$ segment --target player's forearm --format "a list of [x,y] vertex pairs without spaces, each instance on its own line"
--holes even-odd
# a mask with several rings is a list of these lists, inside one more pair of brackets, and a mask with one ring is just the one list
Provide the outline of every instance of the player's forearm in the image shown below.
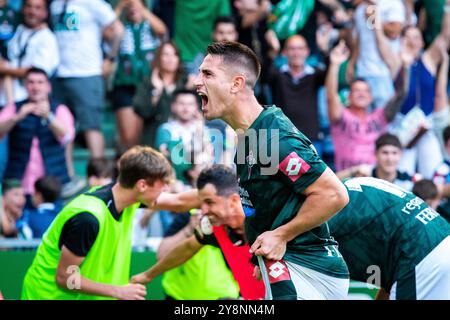
[[159,246],[157,253],[157,258],[158,260],[162,260],[167,254],[168,253],[180,243],[190,236],[192,236],[193,232],[191,229],[192,229],[189,224],[181,230],[179,232],[172,236],[166,237],[162,240]]
[[84,277],[80,275],[75,274],[69,275],[68,274],[60,275],[58,273],[56,280],[58,286],[64,290],[72,291],[85,294],[99,296],[110,297],[115,298],[119,298],[118,293],[118,287],[111,285],[95,282]]
[[164,210],[174,212],[186,212],[192,209],[196,208],[200,208],[201,204],[198,196],[198,192],[195,188],[194,190],[190,190],[182,193],[177,194],[163,193],[159,196],[153,208],[155,210]]
[[295,218],[288,223],[277,228],[277,233],[280,233],[281,237],[288,242],[300,235],[310,230],[315,228],[324,223],[328,220],[340,210],[343,208],[343,203],[337,194],[330,194],[326,195],[322,195],[318,194],[309,196],[297,214]]
[[[145,272],[146,275],[150,280],[167,271],[179,266],[187,261],[197,253],[200,249],[203,246],[194,239],[190,238],[184,241],[174,248],[153,266]],[[199,245],[192,245],[194,241]]]
[[276,232],[287,242],[292,240],[298,236],[322,224],[328,220],[339,211],[346,206],[349,200],[348,193],[345,187],[330,169],[327,169],[317,181],[305,190],[306,199],[295,217],[289,222],[276,229]]

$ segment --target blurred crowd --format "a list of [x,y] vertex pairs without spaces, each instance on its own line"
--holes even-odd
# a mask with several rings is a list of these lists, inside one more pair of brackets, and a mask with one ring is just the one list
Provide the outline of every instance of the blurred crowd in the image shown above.
[[[2,182],[0,214],[0,237],[29,239],[40,238],[64,204],[75,195],[89,188],[109,183],[115,179],[115,158],[106,157],[103,127],[105,112],[115,112],[115,151],[118,156],[135,144],[150,145],[165,154],[173,165],[176,175],[171,192],[179,192],[193,187],[200,171],[207,165],[221,163],[232,166],[236,142],[233,130],[220,120],[205,121],[193,83],[208,44],[214,41],[238,41],[252,48],[264,67],[254,92],[261,104],[279,106],[298,129],[310,139],[320,156],[340,177],[371,176],[390,181],[418,194],[445,216],[450,208],[447,199],[450,193],[450,134],[449,91],[450,0],[119,0],[0,0],[0,178]],[[149,220],[155,220],[154,212],[142,208],[136,220],[136,243],[149,236]],[[86,148],[90,155],[85,177],[75,175],[73,148]],[[164,235],[175,217],[169,212],[159,212],[160,236]]]

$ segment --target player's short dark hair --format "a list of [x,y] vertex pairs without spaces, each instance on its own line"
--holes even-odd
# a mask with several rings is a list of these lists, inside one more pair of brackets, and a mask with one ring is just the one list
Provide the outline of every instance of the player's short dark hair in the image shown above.
[[45,76],[47,80],[49,79],[48,75],[46,71],[40,68],[36,67],[30,67],[26,72],[24,78],[26,78],[31,74],[40,74]]
[[219,24],[230,24],[234,25],[235,29],[237,29],[236,25],[236,21],[233,16],[220,16],[216,18],[214,22],[213,29],[215,30]]
[[433,181],[428,179],[422,179],[424,180],[420,180],[414,184],[412,191],[412,193],[419,197],[425,201],[429,200],[436,199],[438,195],[438,191],[437,187]]
[[385,133],[385,134],[380,135],[376,141],[375,144],[376,151],[377,151],[382,147],[388,145],[396,147],[400,149],[402,149],[402,146],[400,141],[398,137],[394,135],[389,133]]
[[444,129],[443,134],[444,143],[447,143],[448,140],[450,140],[450,126],[448,126]]
[[217,195],[222,196],[229,196],[235,193],[239,194],[239,189],[237,181],[237,177],[233,170],[228,167],[224,165],[217,164],[209,167],[202,170],[197,180],[197,187],[199,190],[204,188],[207,184],[211,184],[215,187],[217,191]]
[[88,178],[92,177],[107,178],[114,178],[115,174],[116,167],[115,162],[111,160],[104,157],[99,157],[101,158],[90,158],[87,165],[87,176]]
[[243,44],[237,42],[227,41],[223,41],[221,42],[215,42],[211,44],[207,47],[207,54],[213,55],[220,56],[225,64],[237,66],[239,70],[245,71],[246,79],[246,83],[252,88],[254,87],[260,75],[261,71],[261,65],[256,55],[250,48]]
[[44,202],[52,203],[56,201],[61,195],[62,187],[60,180],[58,178],[51,176],[44,176],[36,181],[34,186],[36,192],[39,192],[42,196]]
[[143,179],[150,185],[152,185],[158,180],[168,183],[173,179],[173,171],[170,164],[164,155],[150,147],[144,146],[134,146],[125,152],[119,159],[119,172],[118,181],[122,187],[130,189],[134,187],[138,180]]

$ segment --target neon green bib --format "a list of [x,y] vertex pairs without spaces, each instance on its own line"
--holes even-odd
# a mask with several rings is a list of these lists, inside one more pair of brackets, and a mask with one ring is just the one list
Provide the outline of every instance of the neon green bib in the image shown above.
[[209,245],[205,245],[189,260],[180,266],[164,273],[162,283],[163,288],[166,294],[177,300],[216,300],[220,298],[239,298],[239,287],[225,261],[220,249]]
[[[89,299],[109,299],[106,297],[87,295],[79,293],[74,290],[62,289],[55,283],[56,272],[60,256],[59,241],[63,227],[70,218],[82,212],[89,212],[99,220],[99,232],[92,247],[79,268],[79,273],[84,277],[96,282],[112,285],[124,285],[129,282],[132,245],[132,224],[135,211],[139,206],[139,202],[126,208],[120,216],[120,221],[115,220],[105,203],[100,199],[94,196],[82,194],[70,202],[58,215],[44,235],[35,257],[25,277],[22,292],[22,299],[80,300]],[[73,287],[78,285],[76,267],[72,267],[69,271],[68,287]]]

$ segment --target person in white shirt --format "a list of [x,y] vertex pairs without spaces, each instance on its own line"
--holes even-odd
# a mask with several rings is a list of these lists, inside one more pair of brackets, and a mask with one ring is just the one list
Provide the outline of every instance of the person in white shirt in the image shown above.
[[124,31],[123,26],[117,18],[110,4],[103,0],[53,0],[50,6],[53,26],[58,43],[61,62],[57,70],[54,93],[57,100],[69,106],[74,113],[78,123],[78,131],[83,132],[92,157],[102,157],[104,150],[104,138],[101,132],[102,112],[104,105],[104,82],[102,76],[104,62],[102,48],[102,38],[110,45],[111,50],[105,60],[110,64],[116,57],[118,48]]
[[[373,95],[375,107],[383,107],[394,94],[393,80],[397,75],[385,59],[380,51],[376,33],[377,28],[381,28],[389,40],[389,44],[395,52],[400,52],[400,46],[399,39],[402,28],[406,22],[406,9],[402,0],[364,0],[357,8],[354,13],[355,25],[356,49],[353,53],[350,69],[353,71],[356,65],[356,78],[362,78],[368,82]],[[377,17],[381,20],[377,26]]]

